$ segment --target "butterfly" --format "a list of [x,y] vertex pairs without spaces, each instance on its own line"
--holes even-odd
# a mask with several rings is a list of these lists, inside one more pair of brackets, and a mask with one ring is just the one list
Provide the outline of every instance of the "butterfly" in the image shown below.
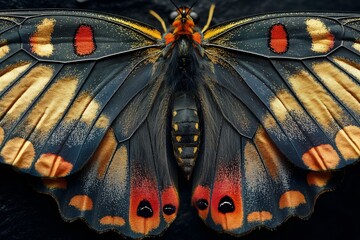
[[341,178],[341,172],[334,171],[359,160],[359,30],[358,15],[301,13],[264,15],[232,21],[209,28],[207,23],[203,30],[196,28],[197,16],[190,8],[182,7],[170,15],[173,21],[169,31],[164,27],[164,33],[134,20],[103,14],[72,11],[18,11],[1,13],[0,58],[0,111],[1,161],[31,175],[40,177],[39,191],[51,194],[57,201],[64,219],[84,218],[90,227],[99,231],[114,230],[126,236],[137,238],[162,233],[176,217],[179,207],[177,184],[177,164],[182,170],[185,177],[192,180],[193,190],[192,202],[201,217],[212,229],[240,235],[260,226],[274,228],[292,215],[306,217],[311,213],[316,198],[320,193],[333,189]]

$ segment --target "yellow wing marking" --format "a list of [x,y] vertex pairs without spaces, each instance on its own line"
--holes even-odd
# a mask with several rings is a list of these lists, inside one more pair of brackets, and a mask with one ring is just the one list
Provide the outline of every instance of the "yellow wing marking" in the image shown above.
[[0,154],[3,158],[5,163],[10,164],[18,168],[22,169],[26,169],[30,168],[34,159],[35,155],[35,150],[33,144],[25,139],[17,137],[14,138],[6,142],[0,153]]
[[37,24],[36,30],[33,35],[29,39],[31,47],[31,51],[39,56],[44,57],[49,57],[53,54],[54,48],[53,44],[51,42],[52,36],[54,29],[56,21],[57,20],[53,19],[45,18],[38,26]]
[[[46,85],[52,78],[54,73],[54,69],[50,66],[40,65],[31,69],[31,71],[25,76],[13,87],[6,94],[0,101],[0,107],[1,117],[4,117],[4,121],[17,119],[27,108],[29,103],[30,103],[41,93],[43,89]],[[18,75],[25,70],[25,65],[27,68],[27,64],[16,67],[17,71],[13,70],[11,76],[9,76],[9,81],[11,82],[10,78],[13,79]]]
[[319,63],[313,64],[312,68],[322,81],[324,85],[340,99],[342,103],[346,104],[349,108],[356,112],[360,114],[360,88],[351,78],[339,69],[332,64],[324,61]]
[[345,159],[346,160],[354,159],[358,159],[360,155],[360,128],[356,126],[346,126],[337,133],[335,139],[335,143],[341,154]]
[[334,36],[330,31],[330,30],[321,20],[317,19],[309,19],[307,21],[306,20],[307,30],[311,37],[312,41],[312,51],[319,53],[326,53],[330,51],[334,46],[334,41],[335,37]]
[[137,30],[154,38],[157,39],[161,40],[162,39],[162,35],[160,31],[138,24],[138,23],[123,19],[111,17],[107,17],[107,19],[121,24]]
[[307,72],[302,70],[290,76],[288,79],[294,91],[306,109],[318,122],[324,129],[330,130],[336,124],[339,119],[344,119],[345,114],[329,93],[314,79],[314,77]]
[[218,26],[220,27],[213,28],[208,30],[204,32],[204,39],[206,40],[216,36],[230,29],[239,25],[241,25],[245,23],[249,22],[253,19],[251,18],[246,18],[248,19],[243,19],[238,21],[227,23],[229,24]]
[[0,41],[0,59],[7,55],[10,51],[10,48],[8,44],[7,45],[7,41],[3,40],[4,41]]
[[5,69],[0,70],[0,91],[2,91],[16,80],[19,76],[21,74],[26,70],[28,69],[31,64],[30,62],[17,62],[19,63],[12,64],[4,68]]

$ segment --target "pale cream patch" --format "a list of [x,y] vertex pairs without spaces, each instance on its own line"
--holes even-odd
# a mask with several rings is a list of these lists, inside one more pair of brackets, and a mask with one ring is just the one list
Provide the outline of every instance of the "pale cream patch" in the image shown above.
[[42,92],[44,88],[47,84],[52,78],[54,73],[54,69],[50,66],[40,65],[31,69],[29,73],[19,80],[19,82],[14,86],[1,98],[0,103],[0,107],[1,117],[10,118],[9,120],[13,120],[18,119],[21,115],[28,107],[29,103],[33,102],[36,97]]
[[312,48],[311,46],[312,51],[316,52],[317,53],[326,53],[330,51],[334,46],[334,40],[335,38],[333,34],[331,33],[329,28],[319,19],[309,19],[305,21],[307,26],[307,31],[311,37],[312,41]]
[[34,159],[35,157],[35,150],[33,144],[25,139],[17,137],[16,137],[6,142],[0,153],[0,154],[3,158],[5,163],[9,164],[21,169],[27,169],[31,167]]
[[41,23],[36,26],[36,29],[32,36],[30,37],[29,42],[30,40],[31,51],[35,54],[42,57],[49,57],[53,54],[54,48],[53,44],[51,42],[56,20],[51,18],[44,18]]
[[[69,122],[80,119],[80,121],[81,121],[89,125],[93,122],[93,121],[97,116],[100,106],[98,102],[88,93],[84,92],[77,96],[70,109],[66,115],[64,119],[65,122]],[[100,128],[107,125],[109,121],[108,117],[104,115],[103,115],[101,116],[100,116],[96,123],[96,126]]]
[[345,58],[337,57],[333,59],[338,65],[344,69],[358,80],[360,81],[360,64]]
[[5,137],[5,132],[3,128],[1,126],[0,129],[0,146],[3,142]]
[[336,146],[345,160],[355,159],[359,159],[360,155],[360,128],[356,126],[346,126],[337,133],[335,139]]
[[357,42],[356,40],[352,46],[353,48],[359,52],[360,52],[360,40],[357,40]]
[[57,125],[73,98],[77,88],[78,83],[78,79],[72,76],[68,76],[58,80],[50,86],[50,87],[36,104],[29,114],[26,119],[26,123],[30,126],[34,126],[36,130],[40,132],[40,137],[51,130]]
[[6,56],[10,51],[10,47],[7,43],[6,41],[0,41],[0,59]]
[[314,77],[307,72],[303,70],[301,70],[288,78],[291,85],[297,96],[303,104],[308,113],[312,115],[322,127],[328,130],[333,126],[337,125],[337,121],[344,118],[345,114],[329,93],[314,79]]
[[9,86],[24,72],[28,69],[31,64],[32,63],[26,62],[17,62],[19,63],[12,64],[8,66],[1,70],[0,71],[0,91],[2,91]]
[[341,102],[354,111],[360,114],[360,87],[347,75],[339,69],[332,64],[328,62],[322,62],[320,63],[313,64],[312,68],[315,72],[320,78],[325,86],[341,100]]

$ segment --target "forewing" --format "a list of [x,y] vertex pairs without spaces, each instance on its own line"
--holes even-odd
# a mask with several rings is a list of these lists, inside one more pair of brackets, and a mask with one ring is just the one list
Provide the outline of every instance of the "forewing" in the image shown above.
[[360,153],[359,92],[359,78],[360,60],[358,46],[359,33],[358,26],[359,22],[351,15],[336,14],[324,16],[313,14],[296,13],[268,15],[231,22],[211,29],[204,33],[204,45],[206,59],[199,79],[198,92],[202,111],[204,126],[202,153],[199,158],[194,175],[193,205],[197,208],[200,217],[212,228],[238,235],[249,231],[259,226],[274,228],[291,216],[308,217],[312,212],[315,201],[320,193],[333,189],[341,179],[341,172],[327,171],[338,169],[358,161]]
[[[325,16],[300,13],[296,14],[270,15],[247,20],[247,24],[241,24],[206,40],[205,51],[210,59],[214,64],[215,81],[216,85],[226,89],[242,104],[249,108],[281,151],[291,162],[300,167],[317,171],[333,169],[338,169],[355,162],[359,159],[360,151],[359,133],[360,95],[359,76],[360,60],[358,47],[359,31],[359,21],[349,16]],[[235,72],[229,73],[226,68],[231,68]],[[224,29],[227,25],[216,28]],[[209,29],[210,34],[215,29]],[[229,121],[234,124],[234,120]]]
[[[2,23],[0,71],[1,75],[0,88],[1,161],[14,166],[22,171],[36,176],[59,177],[66,176],[80,169],[93,154],[107,130],[117,117],[132,101],[137,94],[150,90],[149,85],[153,84],[156,78],[152,71],[155,62],[160,52],[157,40],[150,34],[157,35],[155,30],[121,19],[117,19],[109,16],[66,11],[62,12],[15,12],[11,14],[16,17],[0,17]],[[128,132],[121,137],[130,137],[149,112],[153,99],[148,99],[149,103],[143,106],[131,120],[120,124],[128,126]],[[138,108],[140,101],[131,104],[133,108]],[[146,28],[151,34],[139,33]]]

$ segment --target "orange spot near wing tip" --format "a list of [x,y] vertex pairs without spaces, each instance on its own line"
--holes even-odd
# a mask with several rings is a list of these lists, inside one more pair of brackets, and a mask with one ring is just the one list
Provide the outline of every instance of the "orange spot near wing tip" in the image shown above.
[[247,219],[248,222],[264,222],[272,219],[272,214],[270,212],[266,211],[258,211],[256,212],[250,212],[252,213],[248,214]]
[[179,200],[178,193],[175,188],[171,186],[167,188],[162,191],[162,201],[163,213],[164,218],[167,223],[171,223],[176,217],[178,211],[179,205]]
[[333,147],[329,144],[323,144],[313,147],[303,154],[302,159],[305,165],[310,169],[316,171],[335,169],[338,164],[340,160],[340,159],[337,153]]
[[36,171],[41,175],[47,177],[63,177],[69,175],[73,167],[72,163],[69,162],[64,159],[60,156],[55,154],[50,153],[46,153],[41,155],[39,159],[36,161],[35,166]]
[[74,46],[76,54],[82,56],[89,55],[93,53],[96,49],[93,30],[91,26],[87,25],[80,25],[77,30],[74,39]]
[[199,185],[199,186],[196,187],[193,193],[192,200],[192,205],[195,206],[198,211],[199,216],[204,220],[206,219],[209,211],[210,197],[210,191],[209,187]]
[[285,26],[281,24],[275,24],[270,28],[269,45],[271,50],[276,53],[280,54],[285,53],[288,49],[289,42],[288,37],[288,35]]
[[305,204],[306,202],[305,196],[300,192],[298,191],[293,190],[289,190],[281,195],[279,202],[279,207],[280,209],[289,208],[295,208],[302,204]]
[[91,198],[89,196],[85,195],[74,195],[76,196],[72,197],[69,203],[69,205],[74,207],[81,211],[88,211],[93,209],[93,202]]
[[136,171],[134,171],[134,175],[132,177],[130,193],[129,221],[130,227],[133,231],[142,234],[147,235],[151,231],[157,228],[160,224],[160,201],[157,186],[157,182],[152,179],[148,178]]
[[126,222],[125,222],[124,218],[117,216],[105,216],[99,220],[100,224],[105,225],[122,226],[124,226]]
[[326,186],[329,181],[330,180],[332,175],[331,172],[309,172],[307,175],[307,181],[308,185],[313,186],[322,187]]

